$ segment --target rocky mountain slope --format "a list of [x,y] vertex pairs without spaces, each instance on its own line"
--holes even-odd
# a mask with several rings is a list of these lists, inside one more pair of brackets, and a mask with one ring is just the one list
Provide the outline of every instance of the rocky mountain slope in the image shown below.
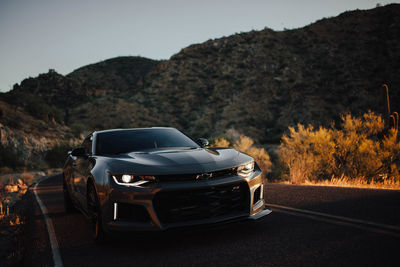
[[[157,125],[178,127],[195,136],[215,137],[232,128],[253,138],[259,143],[277,143],[288,126],[298,123],[318,125],[326,125],[338,120],[340,113],[351,112],[356,115],[371,110],[383,113],[382,83],[388,83],[390,87],[392,110],[399,112],[400,90],[400,4],[393,4],[369,10],[346,12],[334,18],[323,19],[303,28],[278,32],[268,29],[238,34],[189,46],[173,56],[167,61],[157,61],[136,57],[119,57],[83,67],[64,77],[54,71],[24,80],[10,92],[0,95],[0,109],[7,104],[40,120],[53,120],[75,134],[96,129],[123,127],[136,127]],[[0,123],[12,129],[4,120],[4,114]]]
[[114,94],[120,92],[136,93],[135,92],[138,82],[143,82],[143,77],[159,63],[158,61],[140,57],[118,57],[82,67],[65,76],[82,84],[84,88],[90,88],[98,94]]
[[22,166],[39,168],[44,164],[44,158],[48,150],[56,145],[61,143],[66,140],[72,144],[81,138],[75,137],[69,128],[56,122],[54,118],[46,119],[45,118],[39,119],[27,114],[22,108],[0,101],[0,106],[1,110],[0,115],[0,168],[5,167],[14,169]]
[[[81,138],[81,134],[92,130],[92,126],[86,126],[84,120],[79,120],[74,117],[71,119],[75,111],[81,112],[83,108],[93,105],[97,107],[96,102],[99,98],[107,101],[117,95],[121,98],[123,108],[129,108],[129,103],[123,100],[121,93],[134,91],[136,85],[148,71],[152,69],[159,61],[137,57],[119,57],[83,67],[66,76],[61,75],[52,70],[35,78],[28,78],[13,87],[12,91],[0,95],[0,166],[14,167],[24,165],[38,166],[45,165],[45,159],[49,149],[55,146],[75,143]],[[95,122],[107,121],[99,117],[97,112]],[[107,114],[111,121],[118,121]],[[11,165],[11,161],[18,161]],[[100,123],[95,125],[102,127]]]
[[400,5],[391,5],[371,10],[346,12],[337,17],[321,20],[304,28],[280,32],[275,32],[268,29],[239,34],[187,47],[166,62],[160,65],[156,72],[150,73],[144,88],[148,94],[152,104],[163,117],[163,121],[168,121],[179,127],[204,135],[221,133],[228,128],[233,128],[262,142],[277,142],[286,127],[297,123],[326,124],[337,119],[340,113],[349,111],[356,114],[365,112],[369,109],[381,112],[381,86],[384,82],[390,84],[393,107],[398,110],[400,78]]

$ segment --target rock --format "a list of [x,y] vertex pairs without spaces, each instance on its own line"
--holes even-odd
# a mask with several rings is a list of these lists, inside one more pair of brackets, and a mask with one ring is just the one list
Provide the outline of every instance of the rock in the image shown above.
[[19,185],[23,185],[25,183],[22,181],[23,180],[19,178],[17,181],[18,186]]
[[9,185],[11,184],[5,186],[6,193],[7,192],[11,193],[14,192],[18,192],[19,188],[18,189],[18,185]]
[[21,184],[23,185],[18,185],[19,189],[18,193],[22,195],[25,194],[28,188],[29,187],[25,184]]
[[18,187],[21,191],[21,189],[26,189],[29,187],[25,184],[22,184],[18,185]]
[[20,189],[18,192],[19,194],[24,195],[27,191],[27,189]]

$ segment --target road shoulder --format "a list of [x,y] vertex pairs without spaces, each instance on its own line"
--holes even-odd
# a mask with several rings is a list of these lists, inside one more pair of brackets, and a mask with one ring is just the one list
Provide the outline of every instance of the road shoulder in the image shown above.
[[22,243],[24,247],[24,253],[22,261],[23,266],[54,266],[52,255],[48,234],[44,217],[37,202],[33,191],[33,187],[30,188],[26,195],[25,216],[25,226],[24,226]]

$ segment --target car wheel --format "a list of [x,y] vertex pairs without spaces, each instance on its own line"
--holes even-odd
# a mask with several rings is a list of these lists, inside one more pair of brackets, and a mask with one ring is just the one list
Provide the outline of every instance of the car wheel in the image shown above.
[[75,207],[74,206],[67,187],[66,182],[64,177],[63,179],[63,188],[64,204],[64,208],[66,213],[73,213],[75,211]]
[[94,240],[95,241],[99,243],[104,240],[105,235],[103,229],[101,219],[101,214],[100,207],[97,195],[94,186],[91,184],[89,184],[88,191],[87,202],[88,210],[90,221],[90,231],[91,235]]

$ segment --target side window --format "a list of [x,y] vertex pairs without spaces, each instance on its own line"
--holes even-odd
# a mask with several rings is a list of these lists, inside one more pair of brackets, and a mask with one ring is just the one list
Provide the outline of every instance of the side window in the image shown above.
[[93,136],[91,135],[87,137],[86,137],[84,141],[83,142],[82,146],[84,146],[86,150],[86,151],[88,154],[92,154],[92,144]]

